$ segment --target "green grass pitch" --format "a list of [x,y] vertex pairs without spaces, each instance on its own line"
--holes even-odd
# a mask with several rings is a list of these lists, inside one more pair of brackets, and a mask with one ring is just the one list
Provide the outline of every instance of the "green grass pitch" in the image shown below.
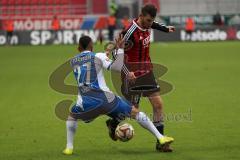
[[[240,42],[215,42],[189,43],[185,43],[153,43],[151,46],[151,53],[152,61],[165,65],[170,70],[161,78],[174,85],[174,90],[163,96],[164,104],[164,110],[167,116],[166,122],[166,134],[174,137],[175,141],[173,145],[174,152],[169,154],[163,153],[157,153],[155,150],[155,138],[131,119],[130,123],[135,127],[135,137],[130,141],[126,143],[111,141],[108,136],[105,121],[107,117],[103,116],[89,124],[79,123],[77,133],[75,139],[75,154],[71,156],[66,156],[61,153],[65,146],[65,122],[57,118],[54,112],[55,106],[60,100],[69,99],[75,100],[75,96],[67,95],[56,92],[49,87],[48,80],[49,76],[58,66],[77,53],[76,46],[0,46],[0,160],[64,160],[68,159],[75,160],[91,160],[95,159],[102,160],[109,159],[118,160],[147,159],[176,160],[207,160],[211,159],[220,160],[225,160],[227,159],[236,160],[240,159],[240,120],[239,116],[240,112]],[[153,112],[147,99],[141,100],[141,109],[149,114]],[[102,46],[96,45],[96,51],[101,51]],[[66,81],[74,83],[70,76]]]

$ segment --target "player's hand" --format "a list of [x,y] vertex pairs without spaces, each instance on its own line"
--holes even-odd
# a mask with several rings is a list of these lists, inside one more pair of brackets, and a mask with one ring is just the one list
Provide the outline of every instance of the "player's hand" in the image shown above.
[[116,48],[122,48],[122,50],[125,46],[125,42],[124,38],[122,34],[120,34],[118,38],[115,39],[116,44]]
[[167,28],[168,28],[170,33],[175,31],[175,27],[173,26],[167,26]]
[[107,55],[108,58],[110,55],[116,47],[116,44],[113,42],[108,42],[104,47],[106,55]]
[[135,77],[134,72],[129,72],[127,76],[127,80],[128,79],[130,83],[135,83],[136,79],[136,75]]

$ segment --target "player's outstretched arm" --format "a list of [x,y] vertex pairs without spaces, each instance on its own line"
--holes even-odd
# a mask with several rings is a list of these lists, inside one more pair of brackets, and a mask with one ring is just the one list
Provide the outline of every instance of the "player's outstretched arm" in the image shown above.
[[167,26],[161,23],[156,22],[154,21],[151,27],[153,29],[154,29],[165,32],[169,33],[170,32],[174,32],[175,31],[175,27],[173,26]]
[[[112,70],[116,71],[121,72],[123,66],[124,60],[124,48],[125,42],[123,38],[123,35],[120,35],[116,40],[115,38],[115,42],[112,42],[106,45],[112,45],[110,46],[112,47],[108,46],[105,47],[108,53],[105,54],[99,53],[96,54],[96,56],[102,63],[103,68],[107,69],[108,70]],[[112,52],[113,60],[109,59],[107,55],[107,54],[111,53],[109,52]]]
[[120,34],[118,38],[115,39],[116,48],[115,51],[115,55],[113,55],[114,59],[114,60],[111,65],[110,68],[113,70],[121,72],[124,62],[124,51],[125,43],[124,38],[122,34]]

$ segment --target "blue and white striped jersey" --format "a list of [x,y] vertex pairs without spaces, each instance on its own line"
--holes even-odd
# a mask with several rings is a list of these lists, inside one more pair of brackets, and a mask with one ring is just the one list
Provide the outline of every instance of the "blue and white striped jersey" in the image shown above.
[[[96,53],[96,54],[90,51],[84,51],[82,52],[71,59],[71,66],[72,66],[75,77],[76,80],[79,87],[85,85],[87,85],[92,88],[104,90],[102,91],[110,91],[106,84],[103,72],[103,68],[108,70],[112,69],[116,70],[116,69],[112,68],[113,66],[119,70],[120,71],[122,67],[123,62],[119,66],[119,64],[114,65],[114,61],[108,58],[106,54],[104,53]],[[118,55],[122,54],[123,56],[123,49],[118,49],[117,54]],[[121,59],[118,60],[122,61],[123,61],[123,58]],[[118,65],[118,67],[116,67],[116,65]]]
[[109,91],[109,89],[106,85],[103,73],[102,71],[103,65],[103,62],[105,62],[105,64],[104,66],[107,66],[108,67],[111,63],[108,57],[103,53],[99,53],[95,54],[93,52],[87,51],[85,51],[75,56],[71,61],[71,65],[72,65],[75,78],[79,87],[85,85],[87,85],[91,87],[91,88],[100,89],[105,91]]

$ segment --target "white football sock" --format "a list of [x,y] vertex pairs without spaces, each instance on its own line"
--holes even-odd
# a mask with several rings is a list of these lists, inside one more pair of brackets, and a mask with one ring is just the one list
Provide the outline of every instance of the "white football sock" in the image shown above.
[[70,149],[73,149],[73,140],[77,127],[77,121],[73,120],[67,120],[66,123],[67,139],[67,145],[66,147]]
[[163,137],[163,135],[159,133],[159,132],[156,128],[152,122],[145,113],[141,112],[137,113],[136,117],[136,121],[144,128],[150,131],[155,137],[159,139]]

